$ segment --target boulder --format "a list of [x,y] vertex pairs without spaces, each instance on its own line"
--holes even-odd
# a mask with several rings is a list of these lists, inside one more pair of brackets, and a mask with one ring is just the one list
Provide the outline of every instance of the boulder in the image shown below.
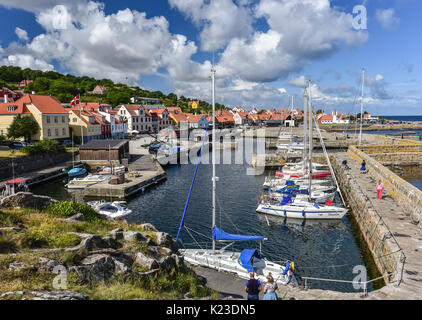
[[68,218],[64,219],[58,219],[59,221],[66,222],[70,223],[81,222],[85,221],[85,217],[82,213],[78,213]]
[[125,231],[127,230],[123,231],[123,239],[126,241],[147,242],[147,238],[146,235],[141,232],[137,231]]
[[177,264],[174,255],[170,255],[172,256],[167,256],[162,258],[159,262],[160,267],[161,269],[166,271],[170,271],[177,268]]
[[169,235],[168,233],[162,232],[156,232],[157,240],[157,245],[164,247],[170,248],[173,252],[176,252],[178,249],[178,245],[174,238]]
[[116,249],[117,247],[117,241],[110,236],[93,235],[88,237],[82,241],[81,246],[87,250],[87,251],[91,251],[101,249],[109,249],[107,248]]
[[39,260],[38,270],[41,271],[48,272],[52,272],[53,270],[56,266],[60,265],[60,263],[55,260],[50,259],[42,257],[40,257]]
[[157,269],[159,266],[158,262],[155,259],[147,257],[147,256],[140,252],[138,252],[135,256],[135,264],[140,265],[138,266],[144,267],[148,270]]
[[88,300],[89,296],[85,294],[71,291],[33,291],[30,293],[34,296],[33,300]]
[[13,262],[9,264],[8,270],[15,271],[19,271],[23,269],[28,266],[23,262]]
[[145,224],[141,224],[141,228],[142,227],[144,231],[152,231],[157,232],[158,230],[150,223],[143,223]]
[[89,273],[89,278],[97,282],[101,282],[105,281],[109,279],[114,275],[115,271],[115,262],[113,258],[107,255],[101,254],[95,254],[85,258],[82,262],[82,264],[88,267]]
[[123,239],[123,235],[124,231],[122,228],[118,228],[116,229],[115,229],[109,232],[109,234],[112,238],[116,240],[120,240]]
[[41,209],[49,205],[58,201],[52,198],[47,196],[35,195],[29,192],[19,192],[15,194],[8,196],[4,198],[0,201],[0,207],[5,208],[30,208]]

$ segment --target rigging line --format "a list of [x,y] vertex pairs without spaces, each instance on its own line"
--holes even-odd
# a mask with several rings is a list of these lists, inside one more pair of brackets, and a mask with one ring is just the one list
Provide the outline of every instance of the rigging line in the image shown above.
[[186,226],[184,226],[186,230],[188,233],[196,243],[199,247],[199,248],[203,249],[201,245],[198,243],[189,230]]
[[216,198],[216,199],[220,208],[220,226],[222,226],[221,223],[221,212],[223,212],[223,214],[227,217],[231,224],[235,227],[236,231],[237,232],[241,232],[241,230],[236,226],[228,215],[222,207],[219,199],[217,195]]
[[213,239],[208,236],[192,229],[186,226],[184,226],[186,229],[191,231],[192,232],[204,237],[208,239]]

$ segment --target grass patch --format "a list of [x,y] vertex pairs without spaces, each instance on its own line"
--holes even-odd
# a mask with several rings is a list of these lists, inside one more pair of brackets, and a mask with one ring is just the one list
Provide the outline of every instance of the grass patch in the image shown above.
[[13,253],[17,251],[17,246],[15,242],[8,239],[2,236],[0,236],[0,252],[1,254],[8,253]]
[[15,150],[0,150],[0,158],[8,158],[26,156],[23,152]]

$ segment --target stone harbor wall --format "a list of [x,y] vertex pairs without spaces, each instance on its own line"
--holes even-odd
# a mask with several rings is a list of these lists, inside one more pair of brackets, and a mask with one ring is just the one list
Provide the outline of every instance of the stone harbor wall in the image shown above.
[[381,180],[385,188],[399,205],[403,208],[405,212],[409,214],[413,222],[416,224],[420,223],[422,212],[422,191],[400,177],[371,156],[354,146],[349,148],[348,153],[354,160],[360,163],[365,159],[369,173],[377,180],[375,181]]
[[[69,161],[72,161],[72,153],[68,152],[60,153],[52,153],[47,153],[37,155],[18,157],[13,159],[13,168],[15,177],[19,175],[25,174],[29,172],[46,168],[57,165],[57,164]],[[10,158],[8,159],[4,159],[0,161],[0,180],[7,179],[12,177],[12,159]]]
[[353,217],[360,230],[374,259],[375,264],[387,283],[395,280],[395,277],[388,276],[392,274],[396,275],[401,273],[402,264],[400,261],[400,248],[391,236],[390,230],[381,218],[375,207],[371,205],[371,201],[363,190],[356,179],[342,166],[342,162],[338,157],[333,156],[331,162],[341,190],[347,201],[350,207],[350,213]]

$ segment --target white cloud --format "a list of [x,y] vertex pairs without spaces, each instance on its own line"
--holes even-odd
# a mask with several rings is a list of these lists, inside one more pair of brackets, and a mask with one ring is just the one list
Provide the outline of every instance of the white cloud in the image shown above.
[[29,39],[27,31],[18,27],[16,27],[15,32],[19,39],[26,41],[30,40]]
[[141,74],[156,74],[160,68],[166,68],[173,79],[191,80],[203,77],[205,70],[211,68],[209,63],[199,64],[191,60],[191,55],[197,51],[196,45],[181,35],[173,35],[168,31],[169,23],[164,17],[157,17],[147,18],[146,13],[125,9],[109,15],[105,13],[103,4],[90,1],[70,8],[62,5],[46,9],[36,14],[37,22],[47,31],[36,37],[24,47],[19,47],[15,44],[5,48],[3,54],[10,61],[7,57],[18,53],[33,56],[35,60],[57,61],[66,69],[74,73],[99,78],[110,78],[115,81],[125,82],[126,76],[131,84],[139,83]]
[[289,85],[291,85],[297,87],[304,88],[308,86],[308,79],[303,75],[300,76],[296,78],[292,78],[288,81]]
[[182,12],[198,26],[201,30],[200,37],[202,50],[209,51],[217,50],[223,48],[232,38],[240,38],[248,36],[252,31],[252,22],[253,18],[249,8],[245,5],[248,3],[236,5],[232,0],[215,0],[211,1],[199,0],[169,0],[170,7],[177,9]]
[[394,16],[395,12],[396,11],[392,8],[387,8],[389,9],[382,10],[380,9],[376,10],[376,18],[383,28],[389,30],[389,29],[393,29],[397,27],[400,21],[400,19],[399,18]]
[[39,12],[45,9],[53,7],[57,5],[65,5],[70,6],[79,3],[85,2],[85,0],[0,0],[0,4],[7,8],[11,8],[22,9],[26,11],[35,12]]
[[1,59],[0,62],[1,65],[9,65],[18,66],[22,68],[29,68],[37,70],[45,71],[54,70],[54,69],[53,65],[49,64],[41,59],[34,58],[33,56],[29,55],[22,54],[18,54],[16,55],[10,55],[6,58]]

